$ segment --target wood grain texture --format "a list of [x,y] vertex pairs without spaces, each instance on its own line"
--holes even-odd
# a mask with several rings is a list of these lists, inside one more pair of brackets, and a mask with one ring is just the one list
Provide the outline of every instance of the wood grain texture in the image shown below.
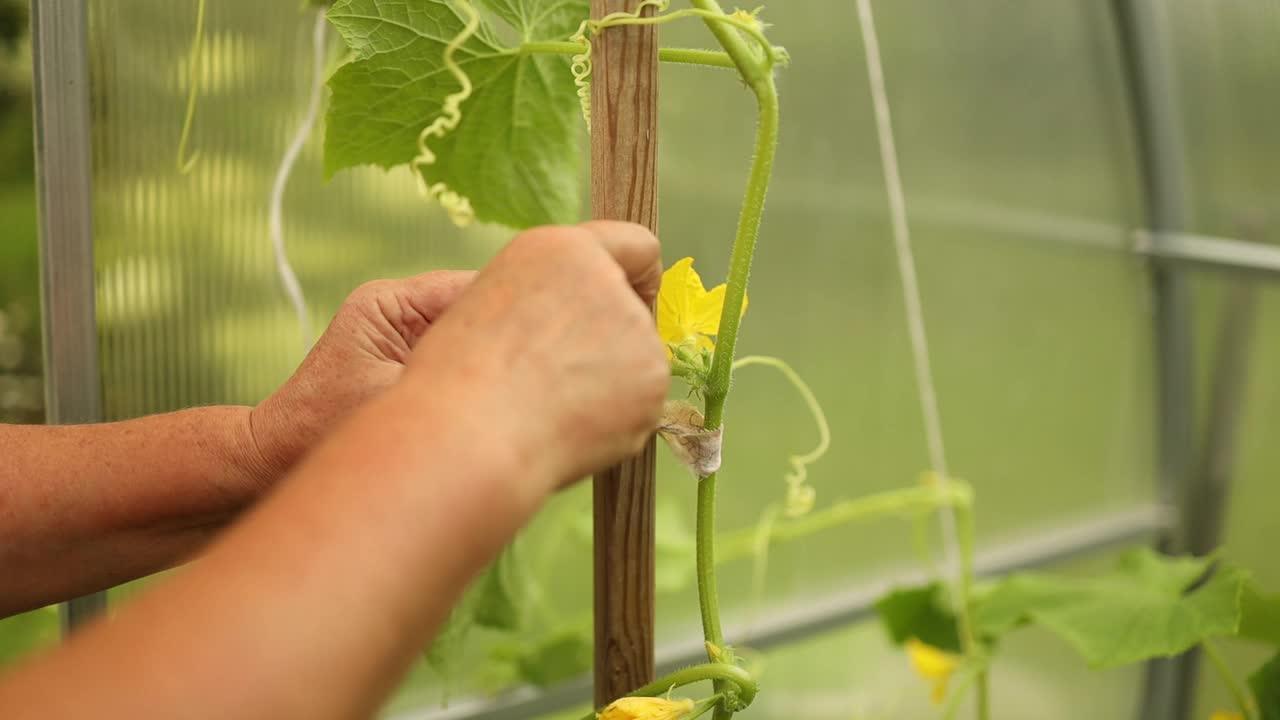
[[[640,455],[597,475],[594,480],[594,531],[595,701],[599,707],[654,679],[654,569],[655,444],[652,438]],[[657,38],[654,28],[620,27],[607,29],[594,40],[592,87],[592,217],[637,222],[657,231],[656,145],[657,139]],[[592,0],[593,18],[621,11],[634,11],[640,0]]]

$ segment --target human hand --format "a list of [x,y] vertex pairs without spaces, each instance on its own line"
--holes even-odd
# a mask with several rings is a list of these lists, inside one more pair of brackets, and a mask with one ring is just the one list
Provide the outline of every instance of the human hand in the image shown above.
[[659,241],[646,229],[626,222],[593,222],[574,227],[544,227],[523,232],[495,257],[423,340],[410,362],[406,382],[423,382],[433,392],[465,390],[452,401],[494,448],[515,449],[522,471],[544,470],[550,490],[639,451],[657,426],[669,383],[669,366],[649,309],[657,294],[662,274]]
[[476,275],[469,271],[437,271],[401,280],[377,280],[360,285],[345,301],[322,336],[290,379],[250,413],[251,433],[261,459],[263,484],[280,477],[354,409],[398,382],[412,351],[424,334],[465,289]]

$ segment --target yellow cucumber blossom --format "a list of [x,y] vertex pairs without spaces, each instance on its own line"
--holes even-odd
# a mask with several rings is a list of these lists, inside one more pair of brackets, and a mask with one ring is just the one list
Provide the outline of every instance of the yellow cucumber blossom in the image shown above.
[[681,720],[693,712],[696,704],[691,700],[673,700],[662,698],[638,697],[624,697],[612,703],[596,715],[597,720]]
[[946,698],[949,680],[959,665],[958,657],[914,638],[910,638],[905,645],[910,661],[916,673],[924,679],[932,683],[931,699],[936,704],[941,704]]
[[1243,716],[1240,712],[1217,710],[1210,714],[1209,720],[1244,720]]
[[[668,357],[672,358],[675,350],[682,348],[697,352],[714,350],[715,345],[712,339],[718,331],[725,300],[726,285],[722,284],[709,291],[705,289],[701,278],[693,268],[693,259],[687,257],[677,262],[664,272],[657,303],[657,322],[659,334],[666,345]],[[742,312],[747,310],[747,300],[744,296]]]
[[764,23],[759,19],[759,15],[764,8],[763,6],[750,11],[738,9],[729,15],[734,19],[745,23],[753,27],[757,30],[762,31],[770,25]]
[[715,662],[722,662],[724,658],[724,651],[718,645],[706,640],[705,645],[709,659]]

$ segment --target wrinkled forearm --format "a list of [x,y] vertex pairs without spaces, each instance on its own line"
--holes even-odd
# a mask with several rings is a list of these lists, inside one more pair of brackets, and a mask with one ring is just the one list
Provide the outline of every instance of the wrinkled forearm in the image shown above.
[[262,462],[254,446],[247,407],[207,407],[110,424],[75,426],[0,426],[0,617],[115,585],[183,562],[260,493],[268,481]]
[[[365,406],[196,562],[46,656],[18,669],[0,684],[0,717],[18,717],[38,707],[41,720],[95,716],[137,718],[308,718],[312,720],[369,717],[441,623],[463,589],[539,506],[558,480],[543,451],[506,431],[507,415],[477,411],[471,397],[449,397],[447,384],[430,390],[405,384]],[[62,692],[70,681],[76,692]]]

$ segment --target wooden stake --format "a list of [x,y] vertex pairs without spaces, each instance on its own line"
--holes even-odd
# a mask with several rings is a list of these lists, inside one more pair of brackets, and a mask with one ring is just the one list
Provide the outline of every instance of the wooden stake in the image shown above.
[[[594,477],[594,532],[595,702],[599,708],[654,679],[654,569],[655,445],[652,438],[640,455]],[[608,28],[593,40],[592,107],[592,201],[594,218],[635,221],[657,231],[656,145],[657,137],[657,37],[653,26]],[[634,11],[640,0],[592,0],[593,18],[621,11]]]

